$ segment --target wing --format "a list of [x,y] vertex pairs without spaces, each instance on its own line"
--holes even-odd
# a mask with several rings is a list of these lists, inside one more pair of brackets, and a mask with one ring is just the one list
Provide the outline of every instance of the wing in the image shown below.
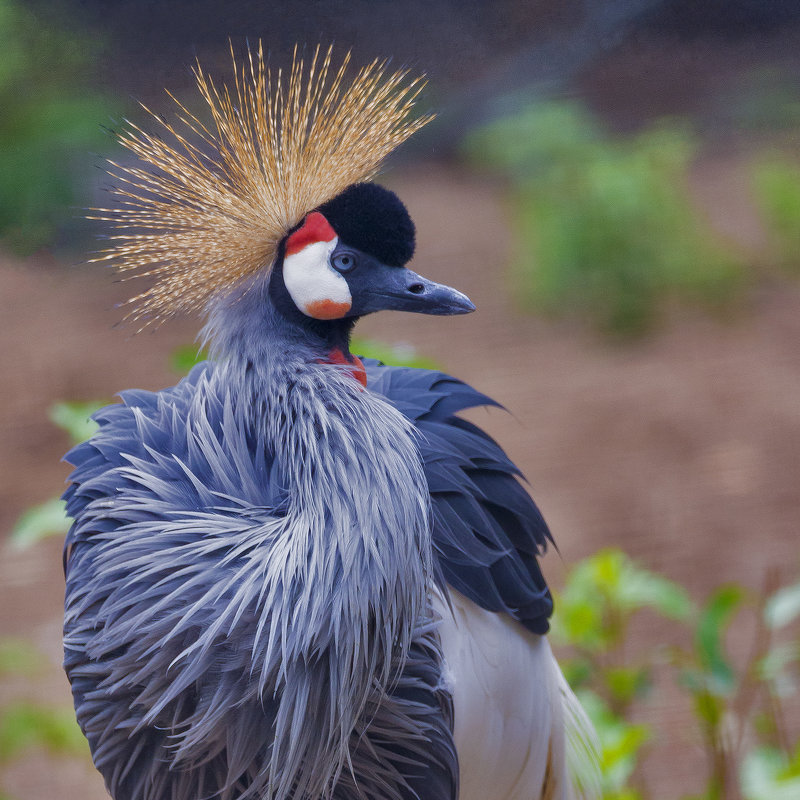
[[369,388],[383,395],[416,425],[421,434],[419,443],[431,494],[433,521],[433,541],[441,579],[484,609],[509,614],[534,633],[547,633],[553,603],[537,560],[552,539],[542,515],[520,481],[521,473],[496,443],[479,428],[455,414],[470,407],[499,404],[464,383],[437,371],[387,366],[365,358]]

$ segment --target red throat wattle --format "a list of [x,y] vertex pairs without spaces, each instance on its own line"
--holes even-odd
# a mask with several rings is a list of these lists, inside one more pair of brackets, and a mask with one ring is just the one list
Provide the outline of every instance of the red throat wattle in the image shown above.
[[351,355],[345,356],[344,352],[339,348],[334,348],[328,354],[327,358],[323,363],[328,363],[347,366],[352,377],[357,381],[366,389],[367,384],[367,377],[365,368],[362,361],[356,356]]

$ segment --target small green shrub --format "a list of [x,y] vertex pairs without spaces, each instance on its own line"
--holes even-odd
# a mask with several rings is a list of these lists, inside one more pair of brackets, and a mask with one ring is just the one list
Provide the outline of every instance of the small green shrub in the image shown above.
[[[646,704],[655,670],[668,669],[688,699],[695,718],[697,737],[708,758],[706,783],[692,798],[705,800],[794,798],[800,781],[800,742],[792,742],[785,718],[785,704],[797,694],[800,672],[800,583],[759,594],[734,584],[718,587],[700,608],[696,609],[683,588],[638,566],[618,550],[605,550],[577,564],[568,575],[563,591],[557,595],[552,638],[566,648],[562,668],[598,730],[603,800],[646,800],[653,796],[642,783],[637,767],[659,751],[658,730],[638,721],[638,711]],[[654,613],[675,623],[674,635],[654,647],[633,649],[629,624],[641,613]],[[725,636],[732,624],[748,621],[752,634],[746,662],[736,664],[727,649]]]
[[728,303],[740,287],[744,273],[738,259],[713,236],[689,198],[686,175],[695,146],[691,137],[683,128],[659,127],[627,140],[615,140],[605,136],[595,119],[578,105],[566,103],[541,103],[513,116],[491,123],[470,137],[465,147],[472,160],[504,172],[512,182],[511,199],[517,242],[513,262],[513,279],[524,305],[553,314],[577,313],[590,317],[602,330],[615,335],[637,335],[650,328],[665,300],[697,302],[716,309]]

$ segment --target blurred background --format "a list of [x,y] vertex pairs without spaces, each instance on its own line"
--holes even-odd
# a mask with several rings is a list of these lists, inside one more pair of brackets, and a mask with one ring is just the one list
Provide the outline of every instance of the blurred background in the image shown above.
[[195,318],[170,322],[154,333],[133,334],[116,305],[133,293],[106,269],[87,263],[103,230],[81,210],[108,203],[104,159],[128,159],[112,135],[128,120],[149,126],[140,103],[169,118],[174,107],[164,88],[200,114],[191,70],[197,59],[217,79],[230,76],[230,53],[262,40],[275,68],[290,62],[293,47],[332,43],[360,64],[379,58],[429,76],[421,107],[438,117],[390,161],[380,180],[402,196],[419,228],[415,270],[467,292],[479,311],[455,320],[384,315],[362,322],[358,348],[397,363],[432,363],[492,395],[511,412],[472,413],[521,466],[559,544],[545,557],[545,571],[558,594],[554,636],[566,670],[592,712],[603,742],[604,798],[800,798],[800,707],[796,694],[800,633],[800,10],[797,0],[427,0],[287,0],[283,2],[0,0],[0,537],[0,798],[101,798],[106,795],[73,721],[68,688],[60,669],[62,490],[69,468],[58,460],[71,443],[89,434],[88,409],[127,387],[158,389],[177,381],[194,355]]

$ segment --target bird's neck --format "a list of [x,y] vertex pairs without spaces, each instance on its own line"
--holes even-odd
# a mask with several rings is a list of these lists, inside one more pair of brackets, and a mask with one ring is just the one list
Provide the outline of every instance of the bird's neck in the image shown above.
[[[341,342],[313,334],[269,313],[259,315],[251,297],[236,310],[235,325],[220,317],[212,329],[224,360],[214,372],[236,416],[274,458],[270,478],[279,484],[283,505],[271,531],[270,557],[262,565],[264,630],[291,631],[291,637],[274,636],[264,659],[264,674],[279,674],[284,706],[295,709],[305,731],[333,745],[323,753],[314,753],[313,741],[286,721],[276,722],[273,765],[279,786],[288,790],[304,764],[311,765],[301,782],[321,794],[348,761],[350,736],[371,701],[385,691],[402,666],[414,633],[429,615],[427,593],[432,561],[427,486],[411,423],[390,404],[355,381],[347,347]],[[330,356],[339,347],[340,358]]]
[[[363,728],[401,673],[415,636],[431,627],[428,591],[433,567],[428,488],[412,424],[390,403],[352,379],[347,367],[331,363],[268,314],[259,318],[248,300],[237,310],[258,327],[213,317],[208,333],[214,335],[221,360],[202,371],[187,423],[193,448],[207,457],[210,470],[230,471],[242,484],[241,492],[220,493],[204,513],[211,518],[213,537],[197,546],[223,546],[228,583],[212,590],[227,605],[214,632],[224,629],[227,640],[253,656],[249,690],[263,703],[280,699],[275,712],[269,769],[269,797],[329,797],[343,769],[352,761],[353,733]],[[234,506],[227,516],[217,506]]]
[[225,360],[247,364],[248,368],[273,380],[275,372],[284,373],[283,366],[288,363],[330,363],[344,366],[352,364],[354,377],[363,380],[363,364],[350,353],[350,339],[356,320],[352,318],[326,321],[313,319],[305,315],[292,303],[280,281],[275,281],[274,276],[257,278],[234,293],[219,300],[210,311],[209,320],[202,333],[202,337],[216,360]]

